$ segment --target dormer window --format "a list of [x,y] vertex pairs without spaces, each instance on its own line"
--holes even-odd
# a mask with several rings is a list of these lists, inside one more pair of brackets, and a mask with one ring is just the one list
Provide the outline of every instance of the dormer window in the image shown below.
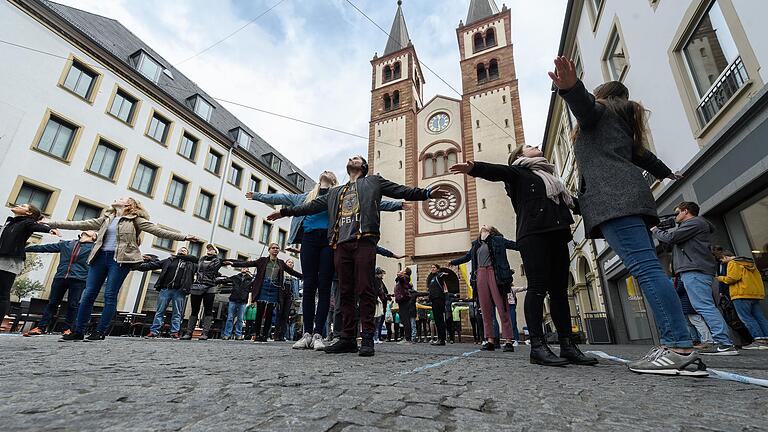
[[238,147],[245,149],[250,149],[250,145],[252,140],[252,136],[246,132],[241,128],[237,128],[232,131],[233,135],[233,139]]
[[299,173],[293,172],[295,173],[288,174],[288,178],[291,180],[294,185],[296,185],[299,190],[304,190],[305,180]]
[[131,57],[131,63],[136,70],[147,78],[156,83],[158,82],[161,73],[164,69],[160,63],[156,61],[144,51],[140,50]]
[[209,122],[214,108],[211,104],[207,102],[204,98],[199,95],[195,95],[190,99],[192,103],[194,112],[199,116],[205,120]]
[[266,162],[273,171],[277,173],[280,173],[281,165],[281,160],[278,156],[273,153],[269,153],[263,156]]

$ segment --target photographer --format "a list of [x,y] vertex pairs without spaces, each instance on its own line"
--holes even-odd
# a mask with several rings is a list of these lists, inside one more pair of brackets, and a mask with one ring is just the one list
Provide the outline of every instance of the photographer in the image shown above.
[[701,354],[714,355],[737,355],[738,353],[729,337],[726,323],[714,302],[711,289],[714,279],[713,274],[716,268],[716,263],[710,251],[711,243],[711,237],[714,231],[714,226],[704,218],[699,216],[699,205],[693,202],[682,202],[675,208],[677,228],[668,230],[652,228],[652,235],[661,242],[671,244],[673,248],[673,264],[675,275],[681,279],[690,300],[695,309],[704,319],[711,331],[716,344],[700,351]]

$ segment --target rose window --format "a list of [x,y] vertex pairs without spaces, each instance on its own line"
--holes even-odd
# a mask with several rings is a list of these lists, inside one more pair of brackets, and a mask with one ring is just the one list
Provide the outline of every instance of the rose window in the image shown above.
[[448,194],[447,198],[435,199],[430,199],[424,202],[423,207],[424,212],[428,214],[432,218],[440,220],[448,218],[456,214],[461,204],[461,196],[459,191],[454,187],[450,185],[441,184],[439,188],[446,190]]

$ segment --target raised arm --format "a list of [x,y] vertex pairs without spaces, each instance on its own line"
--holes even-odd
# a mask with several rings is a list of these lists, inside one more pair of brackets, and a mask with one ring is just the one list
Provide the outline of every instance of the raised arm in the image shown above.
[[389,250],[381,246],[376,245],[376,252],[377,254],[385,257],[394,258],[399,258],[399,257]]
[[328,198],[332,192],[327,193],[319,196],[312,201],[311,202],[291,207],[285,207],[280,210],[280,216],[298,216],[316,214],[328,210]]
[[468,262],[471,260],[471,250],[470,250],[466,252],[465,256],[453,260],[448,264],[453,265],[457,265]]
[[683,224],[671,230],[661,230],[654,228],[651,231],[653,236],[663,243],[674,244],[680,243],[692,238],[698,234],[701,230],[701,228],[694,224]]
[[380,211],[393,212],[403,210],[403,202],[401,201],[382,200],[379,207]]
[[519,168],[506,165],[474,161],[471,161],[466,164],[470,165],[470,169],[467,174],[474,177],[478,177],[489,181],[513,183],[517,180],[518,176]]
[[159,237],[174,240],[187,240],[190,236],[181,233],[168,230],[160,227],[153,223],[152,223],[145,219],[140,217],[136,217],[136,223],[141,231],[145,231],[157,237]]
[[105,215],[98,218],[88,219],[80,221],[46,221],[45,224],[51,228],[57,228],[73,230],[98,230],[102,225],[106,219]]
[[557,92],[564,100],[582,128],[588,129],[594,125],[603,115],[605,108],[603,105],[597,103],[593,95],[587,91],[582,81],[579,80],[574,87],[567,89],[561,89]]
[[632,160],[633,164],[643,169],[655,177],[660,180],[672,176],[672,172],[670,168],[665,165],[664,162],[657,158],[657,156],[649,150],[643,149],[640,154],[635,154],[638,152],[633,152]]
[[303,279],[303,274],[293,269],[286,265],[284,261],[281,261],[281,264],[284,271],[291,275],[300,279]]
[[133,270],[143,272],[150,271],[162,269],[165,262],[169,260],[167,258],[163,260],[154,260],[142,263],[135,267]]
[[295,206],[302,204],[307,194],[287,194],[279,193],[265,194],[257,192],[250,192],[246,194],[246,198],[268,204],[273,205]]
[[372,176],[377,179],[380,185],[382,195],[397,199],[403,199],[409,201],[423,201],[430,198],[430,191],[427,189],[412,187],[401,185],[388,180],[380,176]]
[[67,243],[66,241],[62,241],[57,243],[41,244],[28,246],[25,248],[25,252],[40,253],[60,253],[63,245]]
[[516,242],[511,240],[505,239],[507,238],[502,238],[506,249],[517,250],[518,250],[518,247]]
[[231,260],[224,261],[224,264],[230,263],[228,264],[235,268],[252,267],[256,267],[261,259],[266,259],[262,257],[263,258],[258,258],[257,260],[241,261],[229,261]]

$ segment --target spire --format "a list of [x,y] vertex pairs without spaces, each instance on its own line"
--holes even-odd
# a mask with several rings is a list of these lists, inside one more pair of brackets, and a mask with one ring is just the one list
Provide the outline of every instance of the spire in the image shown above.
[[466,22],[467,25],[498,13],[500,12],[496,4],[495,0],[471,0],[467,17]]
[[401,7],[402,1],[398,0],[397,4],[398,4],[396,15],[390,31],[390,36],[387,42],[385,50],[383,55],[385,56],[402,49],[406,47],[410,44],[410,40],[406,24]]

